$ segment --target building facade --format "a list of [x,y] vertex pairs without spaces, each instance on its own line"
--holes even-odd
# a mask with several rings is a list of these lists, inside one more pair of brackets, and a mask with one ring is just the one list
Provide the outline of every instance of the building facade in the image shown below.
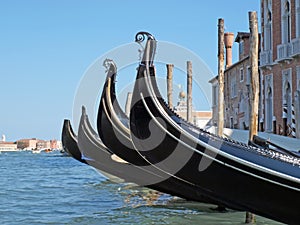
[[[30,138],[32,139],[21,139],[16,142],[16,145],[18,149],[31,150],[36,150],[47,149],[51,150],[55,149],[59,150],[62,149],[62,142],[58,140],[42,140],[34,138]],[[1,140],[0,142],[1,144]]]
[[12,142],[0,141],[0,151],[16,151],[18,150],[17,145],[15,142]]
[[[259,49],[260,96],[259,109],[259,130],[267,132],[272,132],[277,134],[300,138],[300,123],[296,123],[300,120],[300,0],[261,0],[261,8],[260,23],[261,31]],[[239,45],[239,61],[233,64],[226,64],[224,75],[225,126],[231,128],[244,129],[248,129],[249,125],[249,99],[251,72],[249,57],[250,44],[249,33],[239,32],[236,36],[235,40]],[[212,85],[213,107],[213,121],[217,121],[218,83],[218,76],[210,81]],[[225,34],[226,58],[232,56],[226,52],[231,46],[228,47],[226,41],[228,34]]]
[[38,140],[35,138],[31,138],[33,139],[21,139],[17,141],[17,148],[19,149],[28,150],[32,150],[36,149],[37,143]]
[[[261,112],[260,117],[265,131],[281,134],[291,135],[293,126],[295,127],[296,135],[299,139],[299,132],[300,128],[297,122],[300,118],[300,102],[299,98],[300,88],[300,12],[300,0],[261,0],[261,26],[262,38],[260,58],[261,84],[260,90],[261,92],[261,100],[260,104]],[[296,119],[293,121],[293,116]]]
[[[250,46],[250,33],[246,32],[238,32],[235,38],[233,33],[225,33],[224,38],[225,45],[225,49],[226,67],[224,71],[224,109],[225,113],[224,118],[224,126],[228,128],[241,129],[249,129],[249,111],[250,77],[250,60],[249,56]],[[213,110],[212,123],[213,125],[217,126],[218,112],[218,76],[210,80],[212,87],[212,112]],[[239,57],[238,61],[232,64],[232,47],[234,42],[237,42],[239,47],[238,46]]]

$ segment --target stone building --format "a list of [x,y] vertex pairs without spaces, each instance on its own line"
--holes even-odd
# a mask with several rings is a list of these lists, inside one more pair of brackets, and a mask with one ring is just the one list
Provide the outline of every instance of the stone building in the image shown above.
[[[249,129],[249,104],[250,82],[250,60],[249,56],[250,44],[250,33],[246,32],[239,32],[234,39],[234,33],[225,33],[224,35],[225,49],[226,67],[224,71],[224,101],[225,105],[224,108],[225,112],[224,119],[224,126],[228,128],[243,129]],[[216,125],[218,112],[217,113],[218,95],[218,76],[210,80],[212,87],[212,109],[213,113],[212,120],[213,124]],[[232,64],[232,48],[234,41],[238,43],[239,47],[238,46],[239,56],[238,61]]]
[[18,149],[31,150],[36,149],[37,141],[39,141],[35,138],[31,138],[33,139],[21,139],[17,141],[17,147]]

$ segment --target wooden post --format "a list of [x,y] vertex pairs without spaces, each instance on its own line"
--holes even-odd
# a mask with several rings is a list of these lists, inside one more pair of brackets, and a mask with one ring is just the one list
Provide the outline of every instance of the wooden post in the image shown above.
[[172,64],[168,64],[166,65],[167,69],[167,96],[168,104],[170,108],[173,108],[173,97],[172,99],[173,91],[172,84],[173,78],[173,69],[174,65]]
[[191,61],[187,61],[187,121],[193,123],[192,112],[192,63]]
[[250,37],[250,58],[251,78],[250,99],[250,119],[249,136],[249,140],[252,141],[254,135],[257,135],[258,121],[258,115],[259,93],[259,83],[258,62],[258,27],[257,16],[256,12],[249,12]]
[[[251,77],[250,100],[250,115],[249,122],[250,120],[249,127],[249,141],[253,141],[254,134],[255,135],[257,135],[258,125],[258,117],[259,95],[259,84],[258,61],[258,42],[259,44],[258,35],[258,30],[257,13],[255,12],[249,12],[249,16],[250,38],[250,59]],[[255,223],[255,215],[249,212],[246,212],[246,216],[245,223]]]
[[217,135],[222,136],[223,136],[224,122],[224,19],[220,18],[218,21],[218,82],[219,86],[218,95],[218,111],[217,130]]

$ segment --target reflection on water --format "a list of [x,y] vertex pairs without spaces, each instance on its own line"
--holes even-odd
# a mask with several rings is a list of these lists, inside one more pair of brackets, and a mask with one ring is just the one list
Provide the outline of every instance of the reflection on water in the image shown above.
[[[223,213],[214,210],[215,206],[201,203],[191,202],[130,184],[116,184],[106,180],[94,170],[88,166],[80,163],[69,157],[63,157],[57,152],[34,154],[27,152],[20,152],[16,153],[0,153],[0,178],[1,182],[0,195],[0,223],[5,224],[99,224],[170,224],[199,224],[203,225],[244,224],[245,212],[230,211]],[[257,224],[265,224],[274,225],[279,223],[257,216]]]

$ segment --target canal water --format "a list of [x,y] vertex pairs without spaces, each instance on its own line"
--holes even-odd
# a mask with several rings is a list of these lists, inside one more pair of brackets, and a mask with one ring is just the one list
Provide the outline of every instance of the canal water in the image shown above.
[[[34,154],[29,151],[22,152],[1,152],[0,157],[0,224],[98,224],[116,224],[120,225],[127,224],[194,224],[208,225],[237,224],[244,224],[245,213],[231,211],[223,213],[216,212],[212,205],[190,202],[143,188],[135,187],[130,184],[118,184],[110,182],[89,166],[80,163],[69,157],[64,157],[58,152]],[[256,216],[257,224],[281,224],[271,220]]]

